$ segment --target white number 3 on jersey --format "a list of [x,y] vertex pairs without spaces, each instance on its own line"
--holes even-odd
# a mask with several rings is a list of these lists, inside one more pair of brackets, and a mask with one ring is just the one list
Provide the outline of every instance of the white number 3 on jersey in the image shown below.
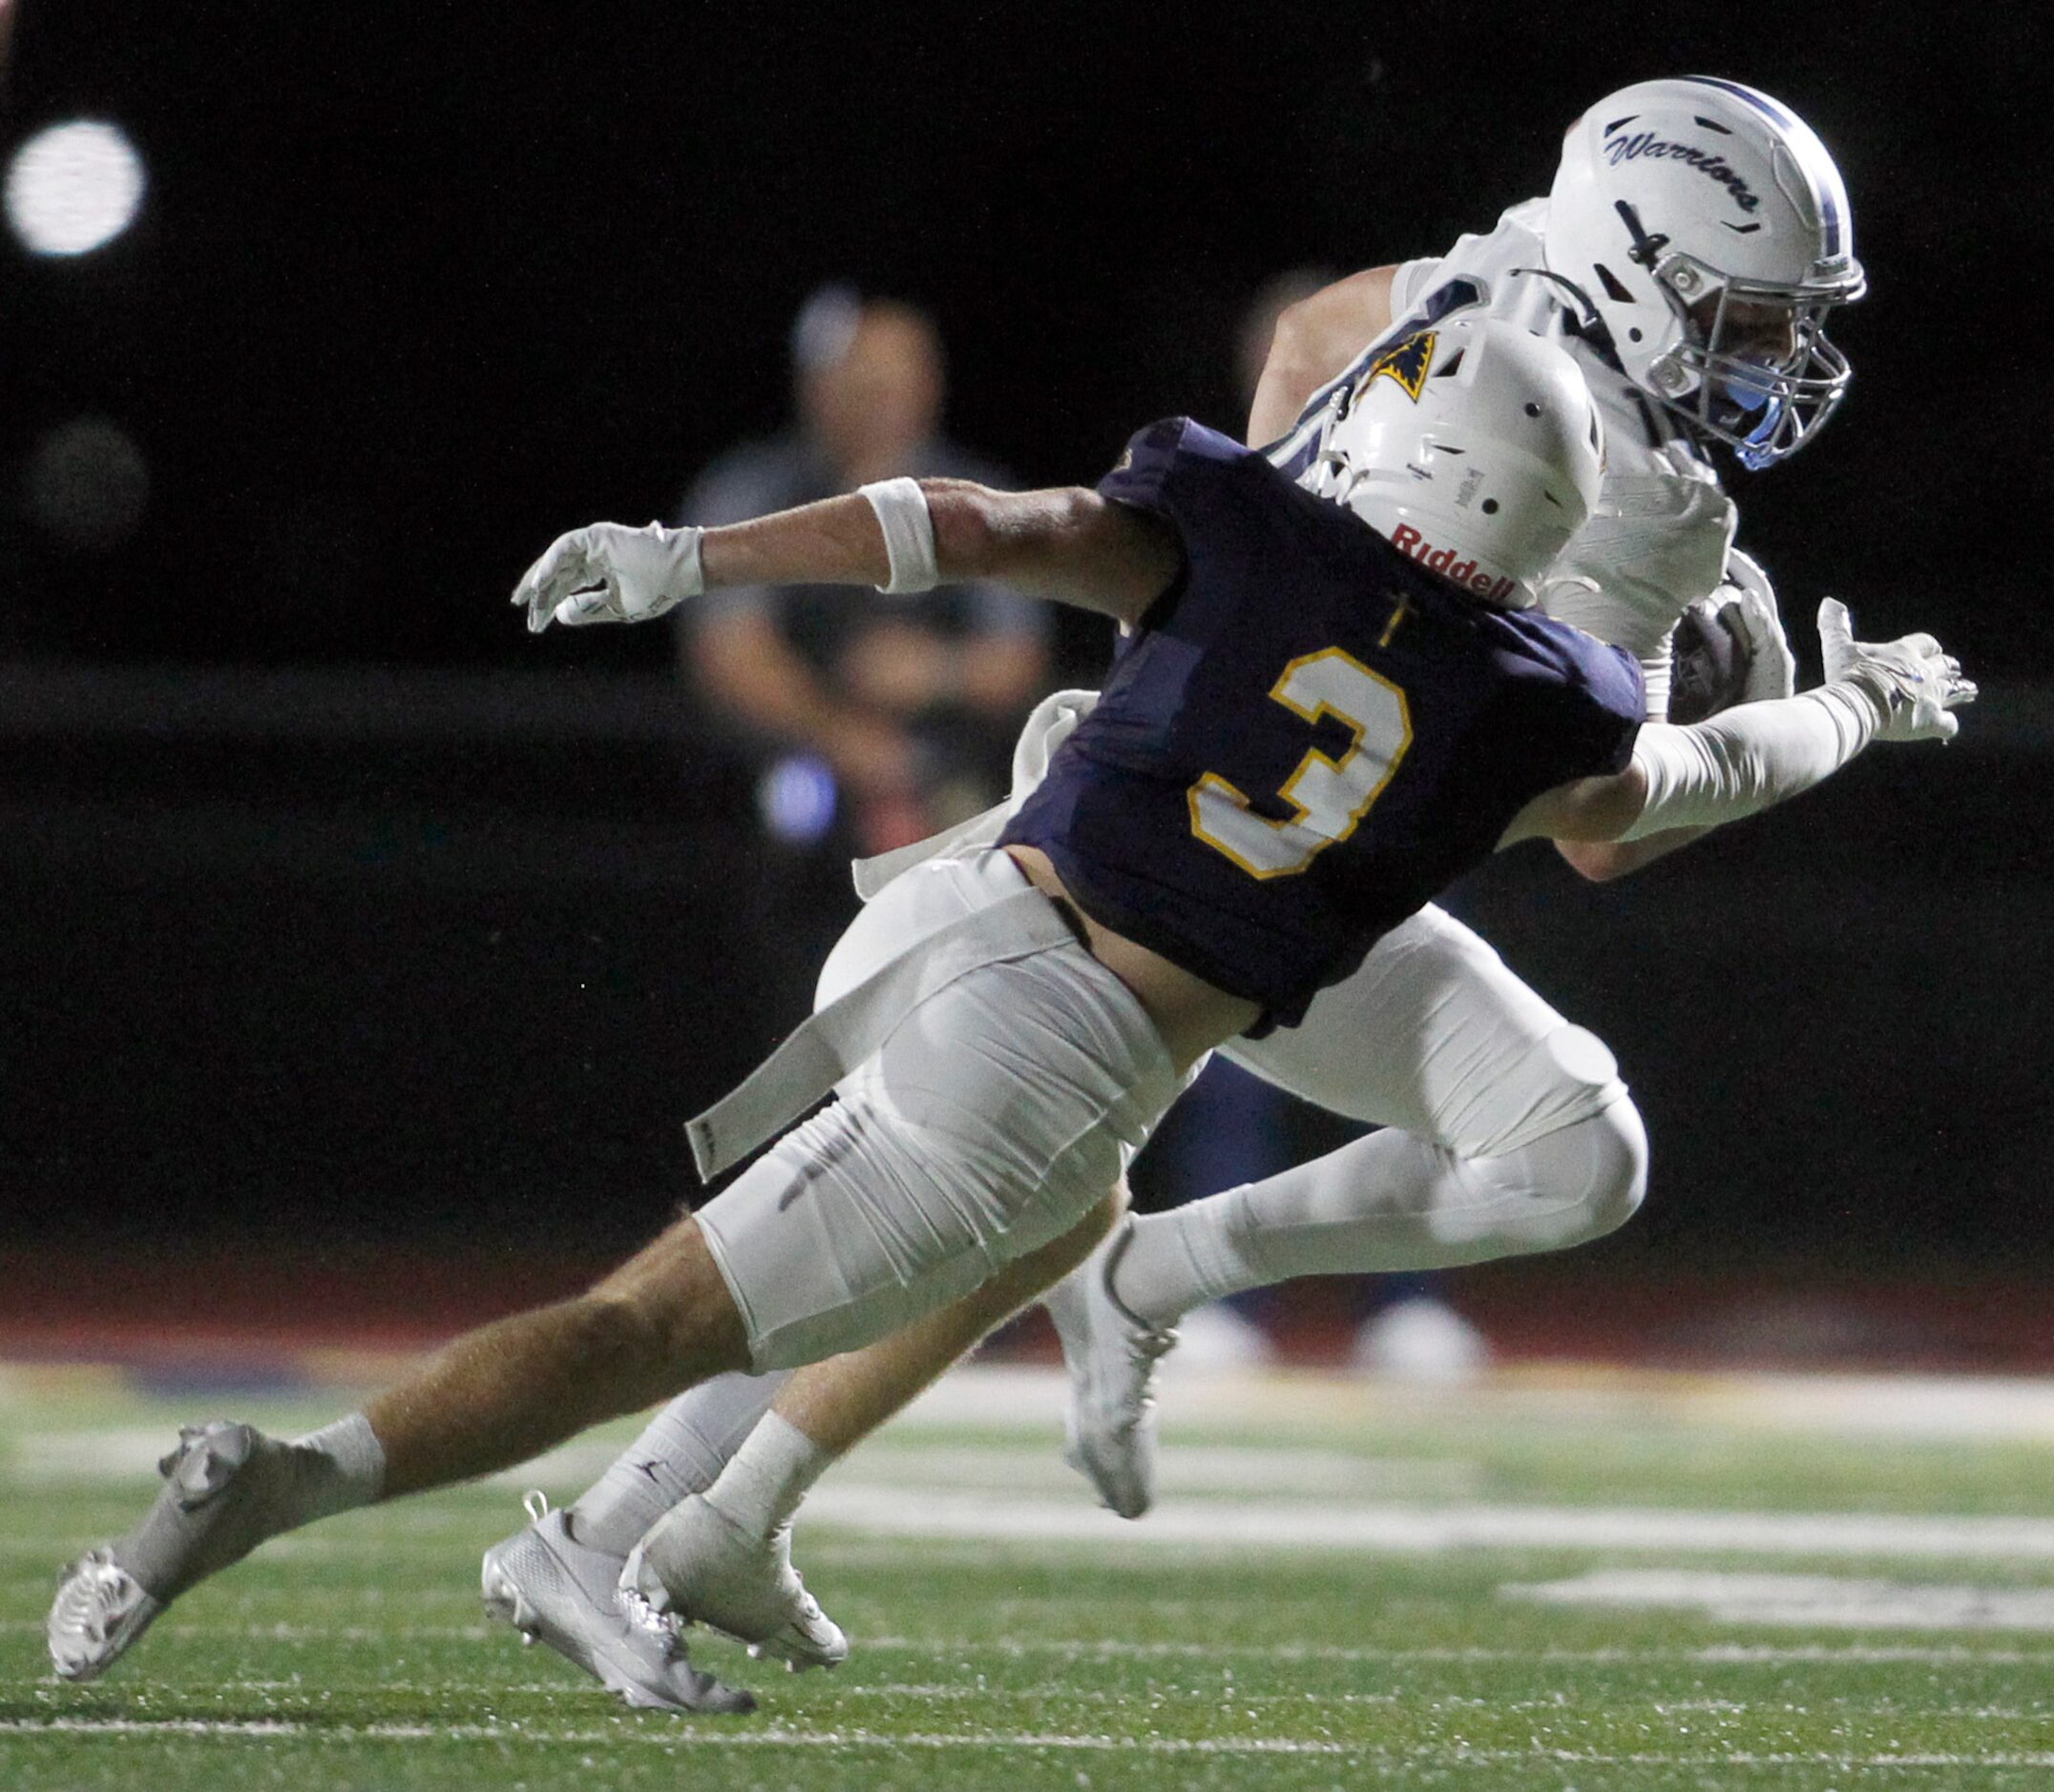
[[1312,724],[1331,714],[1352,729],[1354,742],[1337,759],[1308,750],[1278,794],[1297,812],[1290,819],[1270,820],[1251,812],[1247,796],[1217,773],[1205,772],[1187,792],[1192,833],[1256,879],[1299,875],[1325,847],[1349,837],[1385,788],[1414,738],[1404,692],[1339,648],[1330,648],[1291,660],[1268,695]]

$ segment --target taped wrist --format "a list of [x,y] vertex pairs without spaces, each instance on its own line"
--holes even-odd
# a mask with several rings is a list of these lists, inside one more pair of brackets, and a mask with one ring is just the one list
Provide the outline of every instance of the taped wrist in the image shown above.
[[859,487],[859,494],[870,503],[883,532],[890,569],[890,582],[876,589],[891,594],[916,594],[932,590],[940,580],[933,523],[925,494],[915,479],[903,477]]
[[1856,755],[1876,734],[1883,718],[1877,698],[1865,688],[1851,680],[1827,684],[1796,698],[1740,705],[1688,727],[1649,722],[1639,731],[1632,758],[1647,780],[1648,795],[1640,816],[1620,838],[1628,841],[1683,826],[1712,826],[1752,815],[1816,784]]

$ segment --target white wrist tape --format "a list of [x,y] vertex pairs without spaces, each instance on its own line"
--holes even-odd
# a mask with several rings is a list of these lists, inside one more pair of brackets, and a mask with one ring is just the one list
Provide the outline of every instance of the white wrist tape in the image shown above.
[[889,594],[914,594],[932,590],[940,580],[933,523],[925,495],[916,479],[902,477],[859,487],[859,494],[869,501],[882,529],[890,568],[890,582],[876,589]]
[[1818,783],[1856,755],[1874,736],[1881,720],[1876,698],[1853,682],[1837,682],[1791,698],[1742,704],[1690,727],[1650,722],[1640,729],[1632,757],[1646,777],[1649,794],[1641,815],[1620,838],[1629,841],[1682,826],[1710,826],[1750,816]]

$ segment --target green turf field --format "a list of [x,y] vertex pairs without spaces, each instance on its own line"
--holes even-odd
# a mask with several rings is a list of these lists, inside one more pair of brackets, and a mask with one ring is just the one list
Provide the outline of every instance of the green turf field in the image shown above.
[[[855,1646],[839,1673],[786,1677],[709,1640],[695,1653],[761,1692],[757,1715],[718,1720],[630,1713],[478,1615],[477,1553],[520,1518],[514,1482],[350,1516],[282,1543],[185,1599],[104,1682],[77,1689],[49,1679],[40,1625],[56,1564],[132,1520],[149,1495],[149,1465],[178,1421],[229,1409],[280,1426],[332,1417],[339,1401],[145,1400],[100,1377],[0,1372],[0,1787],[741,1787],[1080,1788],[1234,1787],[1685,1788],[2046,1787],[2054,1783],[2054,1396],[2044,1388],[1506,1378],[1475,1391],[1407,1394],[1303,1377],[1172,1388],[1163,1510],[1137,1527],[1097,1513],[1055,1458],[1056,1398],[1046,1377],[1008,1372],[966,1379],[876,1443],[816,1494],[801,1523],[801,1565]],[[563,1499],[605,1455],[602,1448],[552,1459],[531,1477]]]

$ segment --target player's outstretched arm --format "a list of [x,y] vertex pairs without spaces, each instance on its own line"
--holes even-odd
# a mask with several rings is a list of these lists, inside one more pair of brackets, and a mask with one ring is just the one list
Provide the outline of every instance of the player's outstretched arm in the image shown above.
[[746,522],[710,529],[594,524],[560,536],[525,573],[512,596],[536,634],[550,625],[648,620],[710,589],[796,583],[867,585],[899,593],[922,591],[940,583],[983,577],[1026,593],[1135,621],[1177,575],[1183,553],[1170,526],[1081,487],[1003,493],[964,480],[899,480]]
[[[1725,580],[1717,594],[1688,605],[1678,632],[1670,711],[1675,712],[1678,690],[1687,684],[1698,697],[1700,720],[1739,704],[1782,699],[1795,693],[1795,662],[1785,635],[1772,586],[1758,561],[1736,548],[1729,552]],[[1610,881],[1634,872],[1702,837],[1706,827],[1685,827],[1625,841],[1556,840],[1561,856],[1582,876],[1593,881]],[[1696,645],[1687,645],[1681,637],[1686,630],[1695,633]]]
[[1874,740],[1949,740],[1960,728],[1953,710],[1975,699],[1977,688],[1932,636],[1918,633],[1883,645],[1854,641],[1845,606],[1830,598],[1819,609],[1819,626],[1828,681],[1803,696],[1742,705],[1687,727],[1649,722],[1640,732],[1628,768],[1616,775],[1578,781],[1544,793],[1521,811],[1500,844],[1535,837],[1587,841],[1636,841],[1680,827],[1711,827],[1762,811],[1825,780]]
[[1246,440],[1251,445],[1270,443],[1290,429],[1312,394],[1345,369],[1364,347],[1390,327],[1392,288],[1396,267],[1383,266],[1364,270],[1334,282],[1282,311],[1252,403]]

